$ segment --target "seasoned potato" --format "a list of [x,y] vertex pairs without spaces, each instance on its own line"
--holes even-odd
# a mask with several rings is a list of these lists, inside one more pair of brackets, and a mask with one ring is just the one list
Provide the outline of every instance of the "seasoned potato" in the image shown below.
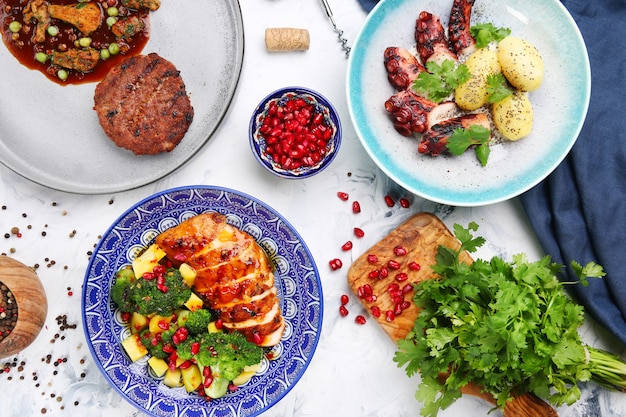
[[500,73],[500,65],[495,51],[485,48],[477,50],[469,57],[465,63],[471,75],[470,79],[456,88],[455,93],[455,101],[460,108],[464,110],[471,111],[475,110],[486,104],[488,99],[487,86],[487,76],[493,74]]
[[522,91],[533,91],[537,89],[542,82],[544,73],[544,64],[541,56],[536,48],[529,42],[523,39],[511,36],[509,36],[499,42],[497,49],[497,57],[501,67],[501,71],[513,87]]
[[496,127],[505,138],[514,141],[526,136],[531,132],[533,121],[533,109],[526,93],[518,91],[502,100],[493,104],[492,109],[493,120]]

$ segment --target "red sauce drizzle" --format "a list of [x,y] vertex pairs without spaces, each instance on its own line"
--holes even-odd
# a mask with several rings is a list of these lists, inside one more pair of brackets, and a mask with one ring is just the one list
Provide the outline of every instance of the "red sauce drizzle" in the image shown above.
[[[29,2],[28,0],[0,0],[0,29],[4,43],[10,52],[20,63],[28,68],[39,71],[52,81],[61,85],[89,83],[101,81],[109,70],[126,58],[141,53],[149,38],[149,10],[145,9],[138,10],[130,9],[122,5],[119,0],[93,0],[101,10],[101,22],[99,28],[88,36],[91,40],[91,47],[99,51],[108,48],[111,43],[117,43],[121,51],[116,55],[112,55],[106,60],[100,59],[94,69],[89,72],[82,72],[71,69],[65,69],[69,75],[64,82],[56,75],[61,67],[52,64],[49,58],[46,63],[41,63],[34,58],[37,53],[43,52],[49,55],[52,51],[62,51],[66,48],[75,48],[77,40],[85,36],[79,30],[70,24],[57,19],[51,18],[51,24],[59,29],[57,36],[50,36],[47,32],[45,42],[37,43],[33,41],[36,22],[24,22],[23,10]],[[119,12],[118,17],[137,16],[143,20],[145,28],[130,39],[117,39],[106,23],[108,7],[117,7]],[[66,5],[78,4],[79,0],[49,0],[45,4]],[[15,21],[19,22],[22,26],[19,32],[13,33],[8,26]]]

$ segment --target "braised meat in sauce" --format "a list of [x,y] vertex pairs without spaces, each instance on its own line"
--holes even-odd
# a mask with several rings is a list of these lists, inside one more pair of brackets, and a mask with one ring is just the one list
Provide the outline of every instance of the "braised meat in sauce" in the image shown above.
[[149,14],[160,8],[160,0],[93,0],[89,1],[69,0],[0,0],[0,31],[5,45],[20,63],[29,68],[39,71],[49,79],[62,85],[101,81],[111,68],[119,64],[123,59],[141,52],[149,37]]

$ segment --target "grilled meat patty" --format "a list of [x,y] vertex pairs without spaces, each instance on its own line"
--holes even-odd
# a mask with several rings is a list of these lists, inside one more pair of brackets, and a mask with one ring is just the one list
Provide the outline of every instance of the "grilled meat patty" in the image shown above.
[[98,116],[99,121],[107,136],[117,145],[138,154],[156,154],[173,150],[181,141],[193,120],[194,111],[179,71],[173,64],[155,53],[133,56],[126,59],[119,65],[111,69],[105,78],[96,86],[94,98],[94,109]]

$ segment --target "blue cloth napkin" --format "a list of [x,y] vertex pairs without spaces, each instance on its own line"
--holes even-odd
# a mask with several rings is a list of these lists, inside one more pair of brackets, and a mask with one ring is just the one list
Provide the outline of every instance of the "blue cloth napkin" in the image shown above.
[[[608,275],[602,279],[591,279],[588,288],[579,284],[567,287],[576,300],[582,304],[590,315],[618,338],[622,343],[626,344],[626,117],[624,113],[626,97],[626,0],[561,0],[578,25],[587,46],[591,67],[591,96],[588,114],[579,138],[567,158],[546,180],[522,195],[520,199],[544,251],[552,256],[554,261],[566,265],[573,259],[582,264],[593,261],[602,265]],[[358,0],[367,13],[373,8],[378,0]],[[564,280],[577,281],[576,277],[568,266],[565,271]]]

